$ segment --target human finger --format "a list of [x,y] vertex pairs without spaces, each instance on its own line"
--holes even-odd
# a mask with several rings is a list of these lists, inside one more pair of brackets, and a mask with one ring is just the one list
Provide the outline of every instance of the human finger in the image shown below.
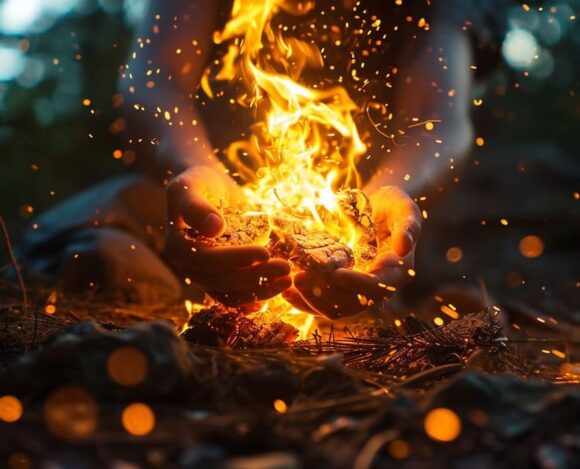
[[208,291],[208,294],[219,301],[228,306],[240,306],[270,299],[287,289],[292,285],[292,280],[290,276],[286,276],[277,279],[269,285],[265,285],[246,290],[224,293],[212,291]]
[[294,284],[304,300],[310,308],[323,315],[331,319],[337,319],[353,315],[362,311],[365,307],[361,302],[357,295],[343,290],[330,284],[327,277],[315,274],[305,273],[295,275]]
[[184,176],[177,178],[171,182],[167,188],[167,210],[170,223],[177,228],[183,228],[187,227],[195,229],[205,236],[213,238],[219,236],[224,232],[226,225],[221,213],[196,186],[196,180]]
[[225,272],[252,266],[257,263],[264,262],[270,259],[270,253],[265,247],[252,245],[242,246],[233,246],[213,247],[193,242],[187,239],[183,230],[172,230],[168,237],[166,245],[166,252],[171,262],[187,271],[214,274]]
[[284,260],[278,259],[273,259],[247,268],[233,270],[216,274],[201,273],[197,272],[193,276],[194,280],[203,287],[208,290],[224,293],[254,289],[271,284],[280,278],[290,275],[290,264]]
[[311,307],[307,303],[296,288],[290,288],[282,292],[282,297],[295,308],[307,313],[314,314],[320,314]]
[[345,291],[360,295],[368,300],[379,301],[387,300],[397,290],[397,286],[392,285],[384,282],[385,279],[377,275],[346,269],[337,269],[330,277],[331,284]]

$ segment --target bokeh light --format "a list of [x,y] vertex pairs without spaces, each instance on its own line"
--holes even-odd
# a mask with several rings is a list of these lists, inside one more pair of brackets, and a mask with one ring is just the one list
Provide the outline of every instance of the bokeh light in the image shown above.
[[27,32],[41,17],[43,13],[42,0],[5,0],[0,6],[0,28],[4,34],[22,34]]
[[278,413],[285,414],[287,411],[287,405],[284,401],[280,399],[276,399],[273,404],[274,408]]
[[394,439],[388,446],[388,451],[390,455],[393,459],[402,460],[406,459],[410,456],[411,452],[411,448],[409,444],[405,440],[399,439]]
[[46,69],[43,63],[40,59],[27,57],[25,63],[25,65],[23,69],[17,77],[18,84],[25,88],[33,88],[37,86],[44,78],[46,74]]
[[538,36],[541,42],[546,45],[551,45],[555,44],[561,40],[563,32],[563,29],[559,21],[555,15],[551,14],[542,16],[538,30]]
[[515,68],[523,70],[530,67],[538,48],[538,43],[534,35],[530,32],[523,29],[515,28],[507,34],[502,47],[503,56],[508,63]]
[[33,467],[31,459],[24,453],[17,452],[11,454],[8,458],[7,465],[8,469],[29,469]]
[[115,383],[124,386],[135,386],[143,382],[146,376],[148,367],[146,358],[143,352],[135,347],[128,346],[118,348],[112,352],[107,361],[107,370],[110,377]]
[[446,260],[451,263],[456,263],[460,261],[463,257],[463,252],[460,247],[454,246],[448,249],[446,253]]
[[78,0],[4,0],[4,2],[0,2],[0,30],[3,34],[12,35],[20,35],[32,32],[36,33],[44,31],[50,28],[58,18],[68,13],[78,4]]
[[433,440],[441,442],[450,442],[456,439],[460,435],[462,427],[461,421],[457,414],[448,408],[437,408],[430,411],[426,416],[424,422],[424,429],[427,435]]
[[0,46],[0,81],[11,81],[20,75],[24,70],[26,65],[26,61],[24,56],[18,49],[4,46]]
[[144,15],[146,14],[149,3],[149,0],[133,0],[129,1],[125,1],[124,10],[125,15],[127,19],[130,24],[135,24],[143,19]]
[[127,406],[122,413],[122,424],[126,431],[132,435],[139,436],[143,436],[148,434],[155,428],[155,415],[152,409],[147,405],[143,403],[134,403]]
[[542,255],[544,251],[544,244],[543,240],[539,237],[534,235],[528,235],[521,239],[519,243],[519,250],[522,255],[527,258],[536,258]]
[[44,411],[44,416],[46,424],[50,431],[57,437],[68,440],[84,438],[90,436],[97,428],[98,413],[97,406],[92,396],[82,388],[74,386],[59,388],[50,395],[45,404]]
[[531,72],[535,78],[543,79],[547,78],[552,75],[555,67],[555,62],[554,58],[552,54],[548,49],[543,47],[539,47],[534,61],[531,68]]
[[15,396],[8,395],[0,397],[0,420],[9,423],[13,423],[17,421],[21,418],[23,412],[23,408],[21,402]]

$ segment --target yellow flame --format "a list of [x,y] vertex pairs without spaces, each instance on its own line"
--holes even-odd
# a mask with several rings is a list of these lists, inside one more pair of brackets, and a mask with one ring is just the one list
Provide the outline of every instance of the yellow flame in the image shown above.
[[278,319],[295,327],[298,331],[298,335],[297,340],[304,340],[308,339],[315,328],[316,324],[315,318],[312,314],[307,314],[293,307],[280,296],[276,296],[262,305],[261,309],[249,317],[257,315],[266,320]]
[[[251,206],[261,213],[269,216],[273,230],[277,230],[280,222],[298,223],[307,230],[324,230],[351,246],[357,241],[359,234],[352,222],[342,211],[340,203],[341,195],[340,188],[360,187],[360,177],[355,167],[366,149],[353,118],[358,109],[345,88],[338,86],[321,89],[309,87],[302,78],[302,73],[306,68],[323,67],[322,55],[318,47],[282,33],[283,28],[272,28],[272,21],[280,11],[293,15],[304,15],[313,9],[314,1],[284,0],[235,0],[229,21],[222,31],[215,33],[214,40],[217,44],[228,42],[228,49],[214,78],[218,81],[242,81],[248,92],[237,101],[255,110],[256,123],[248,140],[235,142],[226,149],[226,157],[236,170],[248,183],[244,189]],[[299,327],[302,336],[312,328],[313,318],[294,309],[279,296],[269,303],[268,309],[283,315],[285,319]],[[207,73],[204,77],[204,89],[209,96],[213,96]]]

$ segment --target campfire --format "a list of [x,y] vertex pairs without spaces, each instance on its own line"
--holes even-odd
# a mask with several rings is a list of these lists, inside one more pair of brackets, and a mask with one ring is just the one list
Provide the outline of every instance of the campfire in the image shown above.
[[[357,164],[366,151],[353,117],[358,109],[345,87],[333,85],[321,90],[307,85],[304,76],[308,70],[324,68],[323,52],[314,44],[297,39],[282,29],[272,25],[278,14],[305,15],[314,7],[313,2],[289,2],[278,0],[235,0],[231,17],[222,31],[214,34],[214,42],[227,45],[227,52],[218,64],[206,70],[202,85],[207,95],[215,99],[219,93],[214,92],[212,84],[224,81],[241,85],[237,103],[252,110],[255,116],[255,122],[247,139],[232,143],[225,152],[227,168],[232,168],[233,175],[245,183],[243,190],[248,201],[235,206],[223,206],[223,201],[215,201],[222,209],[227,225],[225,233],[217,239],[204,238],[194,230],[187,230],[188,237],[197,243],[206,243],[212,246],[254,244],[267,246],[272,255],[290,261],[294,273],[301,271],[331,272],[338,268],[365,270],[374,257],[377,247],[370,201],[360,189],[361,178],[357,170]],[[286,322],[298,328],[298,338],[306,338],[312,330],[313,317],[296,309],[279,295],[266,303],[258,314]],[[371,306],[373,301],[360,298],[361,304]],[[389,285],[382,285],[387,298]]]

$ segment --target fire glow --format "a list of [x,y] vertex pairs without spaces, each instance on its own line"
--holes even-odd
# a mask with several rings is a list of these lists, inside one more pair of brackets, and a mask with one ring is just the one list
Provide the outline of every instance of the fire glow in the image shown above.
[[[281,11],[295,15],[304,15],[311,11],[315,2],[289,2],[285,0],[259,0],[247,1],[235,0],[231,18],[222,31],[215,34],[214,41],[218,44],[231,42],[215,79],[228,81],[241,80],[249,94],[238,102],[255,110],[256,124],[248,140],[235,142],[226,150],[227,158],[249,185],[244,188],[250,204],[269,216],[274,229],[278,219],[297,221],[310,231],[316,229],[324,230],[351,245],[356,241],[356,233],[341,216],[337,186],[356,187],[361,183],[355,166],[366,149],[361,139],[353,119],[357,107],[344,87],[333,87],[323,90],[311,89],[301,83],[302,72],[308,67],[323,68],[323,60],[319,48],[313,45],[273,30],[272,20]],[[251,161],[241,161],[240,154]]]
[[[243,188],[249,207],[242,210],[249,216],[266,216],[273,233],[282,238],[288,226],[298,226],[306,232],[325,232],[356,252],[356,247],[365,233],[344,210],[345,189],[359,188],[361,181],[356,165],[367,149],[360,136],[353,117],[359,109],[344,87],[338,86],[316,89],[305,84],[303,71],[324,68],[321,50],[315,45],[284,34],[288,28],[273,26],[273,21],[279,13],[300,17],[312,11],[315,2],[279,0],[235,0],[230,19],[223,30],[214,33],[214,43],[229,46],[214,75],[209,68],[202,79],[202,87],[209,97],[215,97],[210,82],[242,83],[245,90],[236,100],[238,104],[252,110],[256,119],[249,138],[232,143],[225,151],[227,162],[246,183]],[[300,338],[306,338],[313,324],[313,317],[296,309],[278,295],[265,304],[257,314],[272,315],[300,329]],[[355,255],[355,267],[363,271],[365,262]]]
[[[221,61],[215,80],[238,81],[243,83],[248,93],[238,100],[239,104],[251,108],[255,113],[256,121],[248,140],[234,142],[225,151],[229,162],[247,183],[244,189],[249,205],[255,214],[267,216],[272,230],[282,232],[281,224],[297,224],[309,231],[325,231],[352,248],[358,242],[359,232],[341,208],[341,187],[359,187],[360,181],[355,165],[366,150],[352,117],[357,107],[344,88],[335,86],[322,90],[309,88],[301,82],[302,72],[309,67],[323,68],[322,54],[315,45],[284,35],[272,27],[272,20],[281,11],[294,15],[304,15],[312,10],[314,2],[290,2],[283,0],[260,0],[246,1],[236,0],[233,5],[231,18],[222,31],[214,33],[215,44],[228,43],[228,51]],[[297,327],[302,339],[307,336],[313,324],[313,317],[295,309],[281,297],[277,296],[265,304],[257,314],[274,316]],[[207,70],[201,85],[209,96],[213,96]]]

